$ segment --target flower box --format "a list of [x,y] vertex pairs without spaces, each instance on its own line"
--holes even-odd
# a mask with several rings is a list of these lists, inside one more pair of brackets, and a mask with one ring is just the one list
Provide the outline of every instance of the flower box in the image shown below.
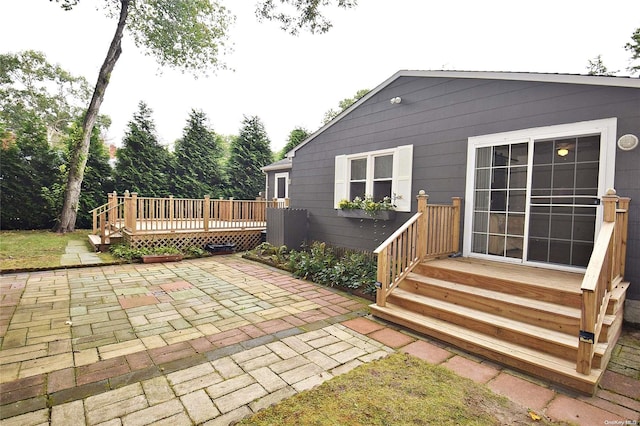
[[157,263],[177,261],[181,261],[184,257],[180,254],[158,254],[156,255],[143,255],[142,258],[143,263]]
[[396,214],[396,210],[380,210],[373,212],[368,212],[364,210],[360,209],[343,209],[337,210],[338,216],[342,217],[360,219],[379,220],[391,220],[395,219]]

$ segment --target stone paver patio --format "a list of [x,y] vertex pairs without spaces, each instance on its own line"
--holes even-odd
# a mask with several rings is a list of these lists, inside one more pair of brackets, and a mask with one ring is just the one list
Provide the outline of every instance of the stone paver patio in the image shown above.
[[610,383],[594,397],[573,395],[456,350],[368,317],[367,301],[303,281],[281,272],[231,255],[173,263],[106,266],[0,275],[0,425],[125,425],[170,424],[174,426],[199,424],[226,425],[369,361],[398,350],[408,352],[489,386],[496,392],[557,419],[570,420],[579,424],[602,424],[606,421],[638,421],[640,410],[639,377],[609,371],[604,381]]

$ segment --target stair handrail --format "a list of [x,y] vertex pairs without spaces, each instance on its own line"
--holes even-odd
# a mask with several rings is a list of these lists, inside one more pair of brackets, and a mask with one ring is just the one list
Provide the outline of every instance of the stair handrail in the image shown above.
[[417,196],[418,206],[418,212],[414,215],[373,251],[377,256],[377,281],[376,304],[381,307],[385,306],[387,297],[396,286],[423,260],[427,257],[435,257],[457,253],[459,248],[460,224],[460,210],[461,198],[453,196],[451,205],[427,205],[429,196],[422,189]]
[[381,307],[385,306],[387,297],[391,292],[421,260],[418,238],[420,231],[419,221],[424,215],[421,211],[415,214],[379,246],[373,251],[377,256],[377,281],[376,304]]
[[630,198],[621,198],[617,196],[615,190],[611,189],[602,198],[604,208],[603,221],[598,235],[581,285],[582,297],[581,316],[576,371],[582,374],[590,374],[595,350],[595,345],[599,340],[610,297],[615,284],[621,281],[624,277],[628,220],[628,209]]
[[108,202],[90,211],[93,219],[93,224],[92,235],[100,234],[101,244],[105,244],[107,239],[113,234],[119,231],[124,225],[124,197],[118,197],[116,191],[108,194]]

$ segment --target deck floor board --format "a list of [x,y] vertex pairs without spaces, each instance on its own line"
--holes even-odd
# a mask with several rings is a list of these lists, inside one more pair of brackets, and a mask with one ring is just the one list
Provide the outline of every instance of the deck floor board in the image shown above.
[[576,272],[561,271],[518,264],[513,264],[497,262],[493,262],[485,260],[468,258],[450,258],[446,259],[439,259],[428,261],[428,265],[446,269],[450,269],[467,273],[493,277],[505,280],[512,280],[529,285],[561,290],[577,294],[581,294],[581,287],[584,274]]

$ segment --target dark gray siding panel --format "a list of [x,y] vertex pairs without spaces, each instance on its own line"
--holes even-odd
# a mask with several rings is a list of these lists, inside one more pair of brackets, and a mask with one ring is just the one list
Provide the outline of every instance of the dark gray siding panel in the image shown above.
[[266,178],[267,184],[267,191],[264,195],[264,196],[267,200],[271,200],[274,198],[275,178],[275,173],[277,173],[273,171],[269,171]]
[[[640,136],[640,90],[627,88],[535,82],[413,77],[401,77],[390,84],[296,152],[292,172],[292,183],[289,188],[292,207],[309,209],[309,238],[351,248],[373,249],[406,220],[411,214],[399,214],[395,221],[386,222],[366,220],[361,221],[339,217],[333,209],[334,156],[414,144],[412,191],[415,195],[422,188],[430,195],[429,203],[449,203],[452,196],[464,196],[465,186],[467,141],[469,137],[523,129],[614,117],[618,119],[618,137],[628,132]],[[640,148],[630,152],[617,151],[615,186],[619,194],[632,197],[626,278],[633,282],[630,297],[640,299]],[[393,105],[388,101],[397,95],[403,99],[401,104]],[[412,210],[416,211],[416,203],[413,199]]]

